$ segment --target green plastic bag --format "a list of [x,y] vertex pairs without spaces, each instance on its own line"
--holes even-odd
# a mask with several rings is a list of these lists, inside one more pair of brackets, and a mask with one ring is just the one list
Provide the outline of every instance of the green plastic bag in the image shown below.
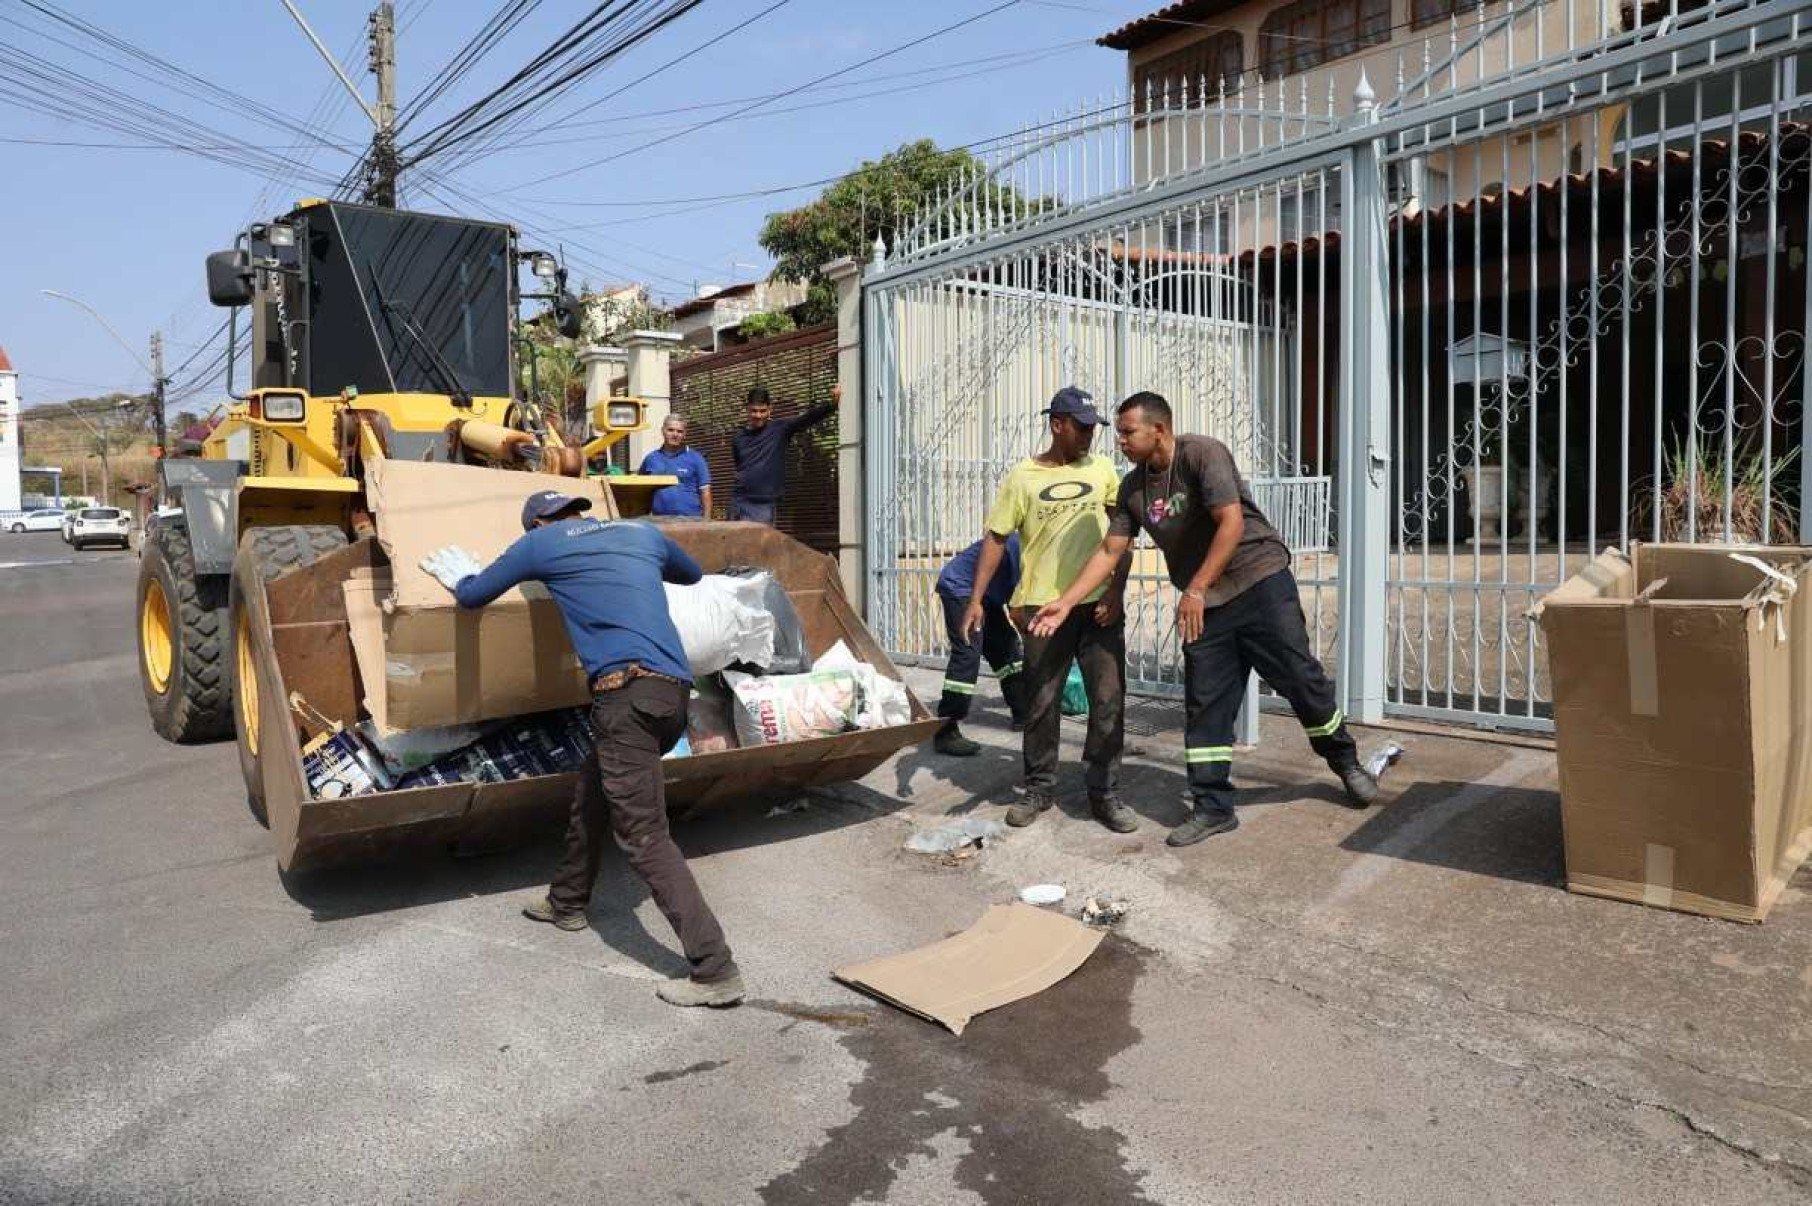
[[1073,661],[1067,676],[1060,703],[1060,711],[1064,716],[1083,716],[1089,713],[1089,702],[1083,678],[1078,664]]

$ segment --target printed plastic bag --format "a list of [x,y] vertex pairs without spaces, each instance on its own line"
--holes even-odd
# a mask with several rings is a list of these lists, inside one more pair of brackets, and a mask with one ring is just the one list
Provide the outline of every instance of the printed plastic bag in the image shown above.
[[1086,687],[1078,664],[1073,662],[1068,672],[1061,698],[1060,711],[1064,716],[1086,716],[1089,711],[1089,702]]
[[832,735],[855,727],[861,694],[854,674],[844,669],[796,675],[753,677],[730,671],[724,675],[736,701],[732,713],[740,745],[745,747],[785,743]]
[[847,671],[855,676],[860,694],[855,726],[864,729],[874,729],[906,724],[911,721],[911,703],[906,687],[902,682],[884,676],[870,664],[858,660],[845,643],[840,639],[811,665],[814,672],[837,670]]
[[726,569],[723,576],[730,582],[741,603],[771,616],[774,622],[773,651],[767,663],[754,663],[770,674],[802,673],[811,668],[802,623],[786,591],[769,571],[755,567],[735,566]]
[[765,667],[774,657],[774,620],[770,614],[745,605],[738,597],[735,580],[709,574],[691,586],[665,585],[669,609],[694,676],[714,674],[737,662]]

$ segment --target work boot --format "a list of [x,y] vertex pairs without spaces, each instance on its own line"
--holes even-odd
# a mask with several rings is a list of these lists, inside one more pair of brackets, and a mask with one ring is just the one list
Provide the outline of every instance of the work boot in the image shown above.
[[1346,806],[1362,811],[1375,801],[1379,792],[1378,781],[1363,767],[1355,761],[1350,763],[1330,766],[1341,780],[1344,789]]
[[1140,821],[1136,813],[1115,794],[1104,794],[1090,796],[1090,806],[1093,817],[1110,830],[1117,833],[1130,833],[1138,829]]
[[700,1007],[722,1008],[735,1005],[744,998],[745,990],[740,973],[733,973],[729,976],[712,982],[703,982],[687,978],[670,981],[657,989],[657,996],[664,1002],[681,1007]]
[[1010,730],[1014,732],[1024,732],[1027,725],[1026,718],[1022,715],[1016,714],[1011,717],[1010,724]]
[[1053,796],[1039,791],[1027,791],[1022,798],[1014,803],[1009,809],[1006,816],[1006,824],[1015,827],[1024,827],[1033,823],[1041,813],[1053,807],[1055,800]]
[[956,722],[952,721],[943,725],[937,732],[934,738],[934,749],[938,754],[957,757],[971,757],[977,755],[981,749],[980,744],[962,734]]
[[1187,820],[1172,831],[1166,839],[1167,844],[1174,847],[1181,847],[1191,845],[1211,836],[1237,829],[1239,825],[1238,817],[1231,808],[1218,808],[1206,809],[1198,807]]
[[548,898],[543,897],[523,906],[522,913],[525,917],[540,922],[550,923],[563,931],[578,931],[586,929],[589,923],[585,911],[559,912]]

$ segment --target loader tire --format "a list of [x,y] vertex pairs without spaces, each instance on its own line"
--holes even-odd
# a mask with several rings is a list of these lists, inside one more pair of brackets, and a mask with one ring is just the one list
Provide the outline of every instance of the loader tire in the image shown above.
[[228,625],[225,631],[230,634],[233,696],[231,715],[250,810],[259,823],[268,826],[261,761],[261,742],[272,724],[287,724],[288,706],[264,708],[258,692],[251,630],[246,617],[244,586],[248,577],[256,577],[261,585],[347,545],[347,536],[337,527],[318,525],[254,527],[242,536],[228,595]]
[[136,593],[140,680],[155,732],[171,742],[192,743],[223,739],[233,733],[230,674],[226,662],[227,578],[220,575],[196,575],[188,532],[179,526],[159,526],[151,533],[142,550]]

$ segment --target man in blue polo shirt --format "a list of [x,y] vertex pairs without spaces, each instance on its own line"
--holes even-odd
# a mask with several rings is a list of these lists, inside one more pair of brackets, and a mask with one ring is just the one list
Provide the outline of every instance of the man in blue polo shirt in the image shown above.
[[526,905],[524,915],[570,931],[583,930],[607,828],[677,934],[692,968],[691,977],[662,985],[657,994],[671,1005],[728,1006],[743,998],[744,985],[720,926],[668,830],[661,759],[686,731],[691,675],[681,641],[668,611],[663,582],[690,584],[699,581],[702,571],[688,554],[651,524],[634,521],[607,522],[581,516],[591,501],[546,489],[528,497],[521,516],[525,534],[482,571],[472,554],[453,545],[434,551],[420,565],[451,591],[462,608],[481,608],[523,581],[540,581],[559,607],[573,646],[591,679],[594,747],[579,776],[568,829],[567,849],[545,898]]
[[983,542],[978,540],[947,563],[937,579],[936,589],[944,614],[950,652],[937,713],[943,724],[933,739],[934,750],[942,755],[962,757],[975,756],[981,745],[961,733],[959,723],[968,716],[983,659],[994,669],[1015,728],[1023,727],[1026,703],[1022,673],[1024,666],[1020,637],[1007,616],[1006,606],[1020,579],[1020,546],[1017,532],[1006,537],[1003,559],[983,596],[983,620],[978,641],[964,630],[964,616],[968,606]]
[[651,514],[665,516],[709,517],[713,511],[710,470],[705,458],[687,445],[688,429],[687,419],[671,414],[662,423],[662,447],[646,454],[637,472],[644,475],[672,475],[678,479],[677,484],[656,491],[651,501]]

